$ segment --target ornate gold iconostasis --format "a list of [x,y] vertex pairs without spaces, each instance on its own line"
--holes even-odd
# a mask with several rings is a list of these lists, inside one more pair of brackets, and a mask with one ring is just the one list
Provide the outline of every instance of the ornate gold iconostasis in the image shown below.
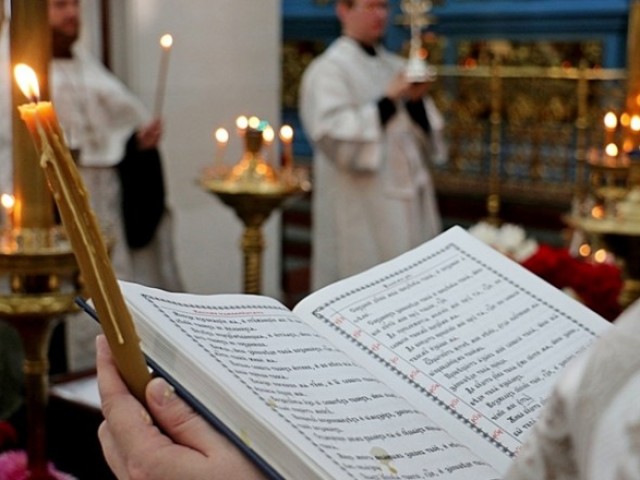
[[[435,100],[446,119],[446,130],[450,148],[449,162],[441,166],[433,166],[432,171],[445,224],[459,223],[469,225],[486,218],[495,222],[508,221],[522,225],[543,240],[559,245],[565,244],[574,226],[566,223],[566,216],[589,187],[592,178],[589,160],[597,152],[603,152],[608,132],[603,120],[607,113],[614,112],[622,120],[628,120],[637,106],[628,104],[634,98],[634,69],[638,69],[638,42],[629,41],[629,64],[632,68],[604,68],[611,50],[601,35],[560,35],[527,39],[526,35],[502,36],[497,31],[483,38],[461,38],[451,39],[427,29],[423,34],[423,42],[430,63],[437,66],[437,78],[432,92]],[[316,40],[290,39],[283,46],[283,106],[292,112],[296,110],[299,79],[306,66],[329,43],[322,37]],[[635,38],[633,8],[629,17],[629,38]],[[619,124],[620,150],[623,150],[623,129],[630,128]],[[305,222],[292,218],[295,226],[311,224],[312,218]],[[405,41],[401,50],[406,56],[410,44]]]

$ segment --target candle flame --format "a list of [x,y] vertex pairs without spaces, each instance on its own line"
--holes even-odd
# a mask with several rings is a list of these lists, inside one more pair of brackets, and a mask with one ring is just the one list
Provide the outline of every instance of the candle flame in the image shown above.
[[590,245],[586,243],[583,243],[579,248],[579,253],[581,256],[586,258],[587,257],[591,254],[592,250]]
[[633,115],[631,119],[630,126],[631,129],[635,132],[639,132],[640,130],[640,115]]
[[605,148],[605,152],[608,156],[613,157],[617,157],[618,153],[618,147],[613,143],[609,143]]
[[617,125],[618,120],[616,115],[612,112],[609,112],[605,115],[604,120],[604,124],[607,129],[615,129]]
[[620,125],[626,128],[627,127],[629,126],[630,122],[630,115],[626,112],[625,112],[620,115]]
[[0,197],[0,202],[2,205],[6,210],[10,210],[14,207],[15,203],[15,197],[12,195],[4,193]]
[[267,144],[271,144],[273,141],[275,137],[275,133],[273,128],[269,125],[262,131],[263,141]]
[[225,144],[227,143],[229,139],[229,135],[228,131],[224,128],[220,127],[222,128],[218,128],[215,132],[215,138],[217,142],[221,144]]
[[598,263],[603,263],[606,261],[607,257],[607,251],[603,249],[598,249],[593,255],[594,260]]
[[160,46],[166,50],[170,48],[172,48],[171,47],[173,43],[173,39],[171,35],[169,34],[164,34],[160,39]]
[[22,63],[16,65],[14,68],[14,75],[20,89],[26,97],[30,99],[32,102],[37,103],[39,99],[40,95],[38,80],[35,71],[27,65]]
[[248,120],[246,116],[242,115],[236,119],[236,125],[238,129],[243,130],[247,128],[248,126]]
[[260,119],[256,116],[251,116],[248,121],[248,124],[250,128],[254,129],[258,129],[260,125]]
[[293,137],[293,129],[291,126],[287,125],[283,125],[280,129],[279,136],[282,141],[286,143],[290,143],[292,141]]

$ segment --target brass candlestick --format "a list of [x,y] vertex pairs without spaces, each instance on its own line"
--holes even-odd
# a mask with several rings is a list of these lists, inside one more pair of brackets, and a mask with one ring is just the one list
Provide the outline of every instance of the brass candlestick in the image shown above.
[[257,128],[247,128],[244,132],[245,150],[239,162],[227,172],[218,165],[215,171],[205,172],[200,180],[200,185],[207,191],[215,195],[226,205],[230,206],[243,223],[245,227],[241,243],[244,263],[243,280],[245,293],[261,294],[262,256],[265,246],[262,227],[273,211],[280,207],[288,200],[310,190],[310,183],[304,169],[287,165],[279,170],[265,161],[261,153],[263,142],[263,131]]
[[640,297],[640,202],[640,164],[624,153],[614,157],[598,150],[591,150],[588,156],[589,179],[588,192],[575,209],[565,220],[569,226],[583,232],[593,251],[603,248],[614,254],[622,271],[623,285],[619,300],[620,305],[625,308]]
[[53,328],[63,315],[75,310],[74,299],[81,291],[77,264],[72,250],[62,230],[58,227],[4,230],[0,233],[0,279],[2,286],[0,297],[0,317],[14,326],[20,335],[24,351],[24,365],[27,423],[27,451],[30,480],[50,480],[46,447],[46,409],[48,402],[48,376],[49,370],[48,349]]
[[[24,351],[25,399],[27,419],[27,448],[29,480],[50,480],[46,447],[46,408],[48,401],[48,349],[53,328],[61,316],[75,309],[74,299],[79,293],[78,270],[74,256],[62,230],[55,225],[53,202],[28,132],[14,107],[12,116],[13,192],[16,200],[12,213],[12,228],[0,229],[0,317],[15,327],[20,336]],[[47,0],[24,0],[11,2],[10,47],[11,64],[26,62],[32,65],[41,76],[43,96],[48,96],[47,73],[51,54],[50,31],[48,25]],[[15,108],[23,98],[16,85],[12,83],[12,103]]]

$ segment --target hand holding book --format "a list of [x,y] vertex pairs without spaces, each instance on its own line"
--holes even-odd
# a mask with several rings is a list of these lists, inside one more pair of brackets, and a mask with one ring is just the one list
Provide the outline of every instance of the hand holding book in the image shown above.
[[241,449],[271,478],[376,478],[390,476],[397,478],[496,479],[508,468],[536,419],[560,370],[576,355],[587,348],[611,324],[457,227],[415,250],[354,277],[338,282],[307,297],[291,311],[275,300],[255,295],[199,295],[172,293],[125,282],[119,282],[142,342],[142,347],[154,371],[168,380],[193,408]]
[[[105,419],[98,432],[108,464],[118,478],[130,478],[131,474],[127,470],[128,466],[135,465],[148,473],[147,478],[168,478],[173,471],[174,478],[182,480],[196,479],[229,480],[234,478],[249,479],[264,478],[259,470],[234,446],[176,395],[172,387],[163,378],[155,378],[148,384],[146,392],[147,410],[131,396],[119,373],[105,337],[99,336],[96,341],[98,381]],[[173,439],[182,443],[173,443]]]

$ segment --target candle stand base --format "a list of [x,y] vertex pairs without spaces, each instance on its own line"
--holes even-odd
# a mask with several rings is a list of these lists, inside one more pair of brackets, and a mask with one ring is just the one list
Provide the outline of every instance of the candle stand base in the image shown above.
[[273,211],[284,205],[287,200],[295,198],[310,190],[310,184],[305,174],[297,175],[292,170],[288,181],[286,175],[283,176],[284,180],[280,182],[252,184],[245,184],[221,179],[203,178],[200,185],[207,191],[215,195],[226,205],[232,208],[243,223],[244,229],[241,244],[241,249],[243,253],[244,267],[243,275],[244,293],[261,294],[262,262],[262,256],[265,246],[262,227]]
[[56,227],[49,229],[24,229],[0,232],[0,317],[15,327],[20,336],[24,351],[24,368],[27,423],[27,448],[29,480],[49,480],[54,478],[49,474],[46,446],[46,410],[49,392],[48,375],[49,371],[48,352],[52,330],[63,315],[76,309],[74,301],[81,292],[78,269],[74,255],[62,229]]

